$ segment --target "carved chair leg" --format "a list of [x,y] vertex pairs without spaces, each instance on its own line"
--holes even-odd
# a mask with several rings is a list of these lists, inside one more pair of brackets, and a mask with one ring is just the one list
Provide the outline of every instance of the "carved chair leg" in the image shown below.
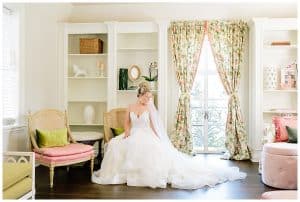
[[54,166],[50,166],[50,188],[53,188],[53,184],[54,172]]
[[91,171],[91,176],[93,174],[94,162],[94,156],[92,156],[91,159],[91,163],[90,167]]

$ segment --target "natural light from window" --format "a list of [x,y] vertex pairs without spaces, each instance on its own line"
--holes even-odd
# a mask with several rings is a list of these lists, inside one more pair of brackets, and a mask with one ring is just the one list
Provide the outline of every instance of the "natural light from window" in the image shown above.
[[225,129],[227,114],[227,110],[228,98],[218,74],[209,42],[207,36],[205,36],[201,53],[200,60],[191,95],[191,128],[194,145],[194,153],[217,153],[225,150]]
[[17,61],[18,53],[18,18],[16,14],[11,10],[4,7],[3,6],[2,27],[2,45],[3,43],[2,50],[2,63],[0,69],[2,73],[2,79],[1,77],[2,86],[2,91],[3,117],[5,121],[4,125],[12,120],[16,121],[18,117],[19,109],[19,76],[18,59]]

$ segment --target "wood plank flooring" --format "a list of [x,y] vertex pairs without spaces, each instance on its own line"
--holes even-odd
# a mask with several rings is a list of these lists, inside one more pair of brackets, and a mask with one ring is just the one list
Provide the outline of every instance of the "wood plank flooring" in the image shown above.
[[89,168],[81,166],[70,167],[69,173],[65,167],[55,168],[54,186],[51,190],[49,187],[49,169],[43,166],[36,167],[36,199],[259,199],[262,193],[266,191],[276,190],[261,183],[261,177],[258,173],[258,163],[253,163],[249,161],[235,161],[221,160],[220,155],[206,154],[196,156],[202,160],[204,164],[209,163],[218,163],[221,165],[236,166],[240,168],[240,170],[247,173],[247,179],[223,183],[217,185],[213,188],[205,187],[201,189],[193,190],[184,190],[174,189],[169,186],[165,189],[155,189],[144,187],[131,187],[124,185],[102,185],[94,184],[90,181]]

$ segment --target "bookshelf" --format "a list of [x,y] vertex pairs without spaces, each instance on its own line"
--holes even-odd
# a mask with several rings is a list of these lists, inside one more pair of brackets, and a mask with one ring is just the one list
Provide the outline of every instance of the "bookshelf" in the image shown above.
[[[252,161],[259,161],[262,148],[263,145],[261,141],[264,129],[264,124],[272,124],[272,116],[291,115],[297,115],[297,86],[287,88],[283,88],[281,84],[282,82],[282,69],[293,63],[297,63],[297,21],[293,18],[254,18],[250,24],[250,47],[249,51],[250,55],[249,76],[250,96],[249,139],[249,143],[252,153]],[[271,44],[276,41],[288,41],[287,45],[273,45]],[[268,83],[271,77],[274,81],[271,86]],[[267,68],[271,69],[273,76],[270,77],[271,73]]]

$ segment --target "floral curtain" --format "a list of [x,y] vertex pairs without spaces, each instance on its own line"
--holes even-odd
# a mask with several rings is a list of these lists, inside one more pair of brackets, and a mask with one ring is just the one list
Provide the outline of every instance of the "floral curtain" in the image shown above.
[[207,21],[207,27],[208,37],[211,45],[219,75],[226,91],[229,96],[228,111],[226,127],[226,138],[225,145],[229,153],[230,159],[239,160],[250,159],[250,152],[247,143],[247,135],[245,129],[245,125],[243,121],[240,105],[240,102],[237,94],[240,81],[240,70],[243,57],[245,41],[248,33],[248,27],[246,23],[242,21],[221,21],[218,20],[214,21]]
[[177,108],[176,117],[175,132],[171,136],[171,140],[175,147],[179,150],[185,153],[190,154],[192,153],[192,139],[190,131],[190,92],[192,88],[194,79],[196,74],[197,68],[199,62],[200,54],[205,32],[205,21],[177,21],[171,23],[169,30],[173,64],[175,68],[177,81],[179,85],[180,89],[180,94]]

